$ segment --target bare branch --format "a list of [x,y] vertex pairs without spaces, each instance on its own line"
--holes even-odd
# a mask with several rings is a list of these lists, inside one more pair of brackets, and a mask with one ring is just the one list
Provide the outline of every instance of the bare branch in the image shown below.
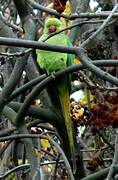
[[118,8],[118,4],[117,3],[107,18],[99,28],[96,32],[91,35],[93,36],[91,36],[85,41],[81,44],[81,48],[82,47],[88,46],[86,45],[93,40],[104,28],[111,19],[113,16],[113,15],[117,9]]
[[109,172],[107,176],[106,180],[111,180],[113,178],[115,169],[118,162],[118,129],[116,129],[116,134],[115,145],[115,149],[113,161],[110,167]]
[[16,134],[18,135],[13,135],[6,137],[4,137],[0,138],[0,141],[4,141],[12,139],[21,138],[30,138],[28,137],[33,138],[37,138],[46,139],[50,141],[50,143],[54,145],[59,153],[60,153],[64,161],[66,168],[68,172],[68,175],[70,180],[74,180],[73,174],[69,163],[64,153],[59,145],[49,136],[45,136],[38,134]]

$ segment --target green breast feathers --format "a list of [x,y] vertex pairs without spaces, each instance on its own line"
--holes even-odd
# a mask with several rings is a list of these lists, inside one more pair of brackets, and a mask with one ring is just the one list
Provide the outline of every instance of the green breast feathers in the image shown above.
[[[72,54],[63,53],[57,52],[48,51],[44,50],[36,50],[37,56],[37,61],[40,68],[44,69],[49,73],[55,72],[64,68],[72,64],[73,56]],[[55,45],[68,47],[72,47],[72,45],[67,35],[63,32],[50,37],[51,38],[47,38],[49,35],[59,31],[63,29],[63,24],[59,19],[55,18],[50,18],[46,21],[45,25],[43,35],[40,37],[39,42],[44,42],[50,45],[56,46]]]
[[[65,53],[54,52],[42,50],[37,50],[37,61],[41,68],[44,69],[48,70],[49,73],[65,68],[67,66],[66,62],[67,58],[67,54]],[[56,35],[47,40],[46,39],[46,43],[50,44],[51,45],[58,45],[67,46],[67,39],[66,39],[64,34],[59,34],[61,35]],[[39,40],[40,42],[40,39]]]

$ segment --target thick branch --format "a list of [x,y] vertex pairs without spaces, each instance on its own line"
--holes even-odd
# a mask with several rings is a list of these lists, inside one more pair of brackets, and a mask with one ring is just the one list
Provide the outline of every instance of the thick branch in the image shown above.
[[19,15],[22,20],[28,16],[26,15],[30,15],[29,14],[28,1],[26,0],[21,0],[17,1],[19,0],[14,0],[14,3],[17,9]]
[[10,38],[0,37],[0,45],[4,45],[13,46],[30,48],[39,49],[53,51],[65,52],[74,54],[75,53],[75,49],[77,48],[70,48],[62,46],[56,46],[50,45],[47,43],[43,43],[35,41],[28,40],[24,40],[20,39]]
[[[49,109],[42,108],[40,107],[36,107],[31,105],[27,112],[26,111],[26,115],[30,115],[29,116],[43,120],[45,122],[50,123],[54,125],[55,125],[57,121],[59,124],[59,119],[58,119],[56,114]],[[21,107],[23,104],[21,103],[16,102],[12,102],[8,104],[11,108],[17,112]]]
[[[79,0],[76,6],[76,10],[79,14],[82,13],[87,12],[89,8],[89,1],[91,0]],[[73,45],[76,40],[77,38],[78,40],[78,35],[81,31],[81,28],[75,27],[77,28],[72,29],[70,35],[71,43],[72,41]],[[77,23],[78,21],[78,19],[75,19],[73,22],[73,24]]]
[[17,97],[19,95],[25,91],[29,88],[33,87],[34,86],[43,80],[46,76],[45,74],[43,75],[42,75],[30,81],[24,85],[15,90],[11,95],[8,101],[10,102],[11,101]]

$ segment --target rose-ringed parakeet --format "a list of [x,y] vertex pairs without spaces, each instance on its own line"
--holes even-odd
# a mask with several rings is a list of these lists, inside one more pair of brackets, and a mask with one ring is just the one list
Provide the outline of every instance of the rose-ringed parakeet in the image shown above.
[[[66,141],[69,141],[69,145],[68,149],[65,150],[68,151],[70,150],[70,152],[73,164],[73,168],[74,172],[76,168],[75,153],[74,143],[73,134],[72,123],[70,115],[70,104],[69,89],[69,85],[70,81],[69,80],[69,76],[65,75],[57,80],[55,83],[52,83],[51,90],[52,97],[54,106],[57,108],[56,106],[58,106],[61,110],[65,126],[67,132],[68,140],[64,137],[66,137],[63,133],[63,142],[65,138],[65,144],[67,143]],[[42,50],[36,50],[37,56],[37,62],[41,69],[45,70],[48,73],[46,74],[50,74],[63,69],[72,64],[74,57],[74,55],[70,54],[57,52]],[[68,47],[72,47],[72,45],[68,37],[69,36],[66,36],[65,32],[62,32],[53,36],[52,36],[49,38],[48,39],[49,35],[59,31],[63,29],[63,24],[59,19],[55,18],[49,18],[45,23],[43,35],[40,37],[39,41],[42,42],[42,41],[47,43],[50,45],[60,45]],[[59,104],[55,98],[54,94],[56,94],[60,103],[60,107]],[[64,126],[60,128],[60,130],[59,134],[62,134],[64,127]],[[64,152],[67,154],[69,153]],[[55,104],[54,102],[55,100]]]

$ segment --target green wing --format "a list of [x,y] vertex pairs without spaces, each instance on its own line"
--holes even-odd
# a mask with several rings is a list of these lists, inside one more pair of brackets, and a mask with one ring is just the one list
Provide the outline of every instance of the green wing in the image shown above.
[[[71,66],[73,63],[75,55],[71,54],[68,54],[67,57],[67,66]],[[69,38],[67,36],[67,47],[71,47],[69,48],[73,47],[73,46]]]

